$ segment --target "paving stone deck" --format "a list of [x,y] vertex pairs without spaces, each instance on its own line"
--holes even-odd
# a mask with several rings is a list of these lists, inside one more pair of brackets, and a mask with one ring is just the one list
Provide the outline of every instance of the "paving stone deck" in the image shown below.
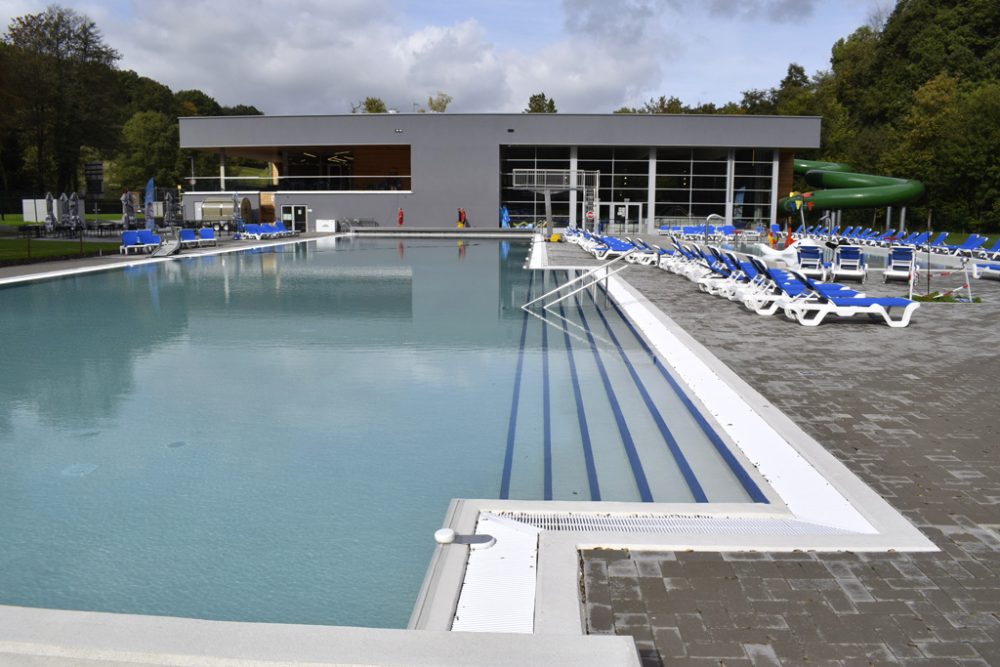
[[[809,329],[780,317],[762,318],[731,302],[703,294],[687,279],[652,268],[632,267],[622,274],[654,303],[802,427],[903,514],[942,550],[938,553],[734,553],[588,551],[581,554],[588,632],[633,635],[645,665],[1000,665],[1000,534],[989,525],[1000,524],[1000,404],[996,390],[1000,367],[1000,282],[982,280],[972,283],[983,304],[923,304],[909,327],[900,330],[865,321],[840,321]],[[574,264],[583,251],[565,244],[550,247],[551,262]],[[870,294],[902,294],[905,285],[884,286],[877,279],[864,286]],[[959,274],[934,280],[933,288],[952,287],[963,282]]]

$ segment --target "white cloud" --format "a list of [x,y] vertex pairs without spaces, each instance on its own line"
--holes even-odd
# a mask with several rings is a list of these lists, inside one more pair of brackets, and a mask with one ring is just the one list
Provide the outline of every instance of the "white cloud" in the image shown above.
[[[440,90],[454,97],[449,110],[459,112],[516,112],[523,109],[532,93],[545,92],[562,112],[608,112],[624,104],[636,105],[655,95],[675,95],[688,103],[737,101],[744,89],[776,86],[791,61],[801,62],[810,73],[825,66],[832,43],[864,23],[873,4],[883,0],[842,0],[832,8],[815,0],[714,0],[702,4],[677,0],[567,0],[532,3],[500,1],[481,11],[474,3],[450,3],[428,9],[407,0],[288,0],[278,3],[255,0],[182,0],[164,5],[153,0],[65,0],[61,3],[91,17],[103,32],[107,43],[124,54],[120,65],[177,89],[200,89],[225,105],[251,104],[271,114],[347,113],[352,103],[372,94],[405,113]],[[5,26],[11,17],[44,9],[46,0],[0,0],[0,19]]]

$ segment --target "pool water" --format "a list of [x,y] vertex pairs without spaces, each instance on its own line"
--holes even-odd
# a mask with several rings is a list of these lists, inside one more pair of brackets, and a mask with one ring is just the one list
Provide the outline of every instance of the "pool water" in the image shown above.
[[405,627],[434,545],[432,537],[452,498],[590,499],[677,502],[763,502],[763,496],[630,327],[584,294],[559,308],[570,324],[528,316],[519,306],[560,276],[524,271],[527,245],[492,241],[327,239],[252,252],[195,258],[0,289],[0,335],[5,355],[0,400],[0,604],[266,622]]

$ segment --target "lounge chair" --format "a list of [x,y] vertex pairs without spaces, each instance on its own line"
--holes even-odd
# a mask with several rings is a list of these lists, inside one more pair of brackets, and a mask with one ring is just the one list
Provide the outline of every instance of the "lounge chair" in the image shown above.
[[854,245],[840,245],[835,249],[832,265],[830,270],[833,280],[848,279],[865,282],[867,274],[867,263],[861,247]]
[[138,232],[133,230],[127,230],[122,232],[121,239],[120,254],[129,255],[127,254],[133,253],[137,254],[146,250],[139,239]]
[[[302,233],[298,230],[290,230],[286,228],[282,220],[278,220],[273,223],[273,225],[282,235],[287,236],[296,236]],[[566,230],[569,231],[570,227]]]
[[936,251],[945,247],[945,240],[949,234],[949,232],[940,232],[932,241],[922,246],[922,250],[927,250]]
[[988,237],[984,237],[977,234],[971,234],[962,244],[956,245],[946,245],[944,250],[945,254],[956,256],[971,256],[982,246],[988,241]]
[[198,230],[198,240],[199,246],[216,246],[217,242],[213,227],[205,227]]
[[880,234],[868,237],[862,240],[869,245],[885,245],[893,242],[896,233],[894,229],[890,229]]
[[972,268],[974,278],[978,279],[985,278],[1000,280],[1000,263],[975,263]]
[[[810,292],[810,288],[790,271],[774,268],[769,268],[757,257],[748,257],[756,269],[767,277],[761,288],[745,294],[742,300],[745,307],[762,316],[774,315],[779,309],[784,309],[794,302],[807,296]],[[863,296],[865,295],[835,283],[818,283],[816,289],[826,294],[835,294],[839,296]],[[787,310],[786,316],[793,317]]]
[[[896,328],[908,326],[913,312],[920,306],[919,302],[899,297],[874,297],[842,296],[825,293],[807,276],[797,271],[790,271],[791,275],[802,281],[811,292],[806,298],[798,299],[786,306],[786,314],[793,315],[798,322],[804,326],[817,326],[828,316],[851,317],[865,313],[871,319],[881,318],[888,326]],[[894,312],[898,313],[898,317],[893,317]]]
[[797,248],[798,266],[799,271],[823,281],[826,276],[827,266],[824,260],[822,247],[818,246],[802,245]]
[[182,248],[199,247],[199,241],[194,230],[185,228],[180,230],[178,236]]
[[149,230],[142,229],[137,231],[139,240],[144,252],[152,252],[159,248],[162,242],[160,237]]
[[595,247],[591,252],[597,260],[605,260],[633,253],[638,250],[634,244],[612,236],[606,236],[602,238],[602,244]]
[[974,254],[982,259],[1000,259],[1000,238],[998,238],[990,248],[976,250]]
[[883,282],[888,282],[891,280],[903,280],[908,282],[916,268],[914,248],[909,246],[894,246],[890,249],[890,253],[886,260],[886,266],[883,273]]

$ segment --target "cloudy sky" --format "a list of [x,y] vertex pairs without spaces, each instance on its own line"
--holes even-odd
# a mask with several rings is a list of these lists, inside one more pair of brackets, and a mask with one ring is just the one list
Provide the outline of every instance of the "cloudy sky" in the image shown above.
[[[268,114],[345,113],[364,96],[382,97],[391,108],[410,113],[439,90],[452,96],[451,112],[521,112],[531,94],[544,91],[562,112],[601,113],[661,95],[676,96],[688,104],[737,102],[744,90],[777,86],[791,61],[801,64],[809,74],[828,68],[831,45],[868,22],[873,13],[891,7],[892,0],[438,0],[171,0],[63,0],[59,3],[94,19],[109,44],[123,54],[119,66],[160,81],[175,90],[198,88],[225,105],[252,104]],[[5,29],[13,16],[42,11],[49,2],[42,0],[0,0],[0,21]]]

